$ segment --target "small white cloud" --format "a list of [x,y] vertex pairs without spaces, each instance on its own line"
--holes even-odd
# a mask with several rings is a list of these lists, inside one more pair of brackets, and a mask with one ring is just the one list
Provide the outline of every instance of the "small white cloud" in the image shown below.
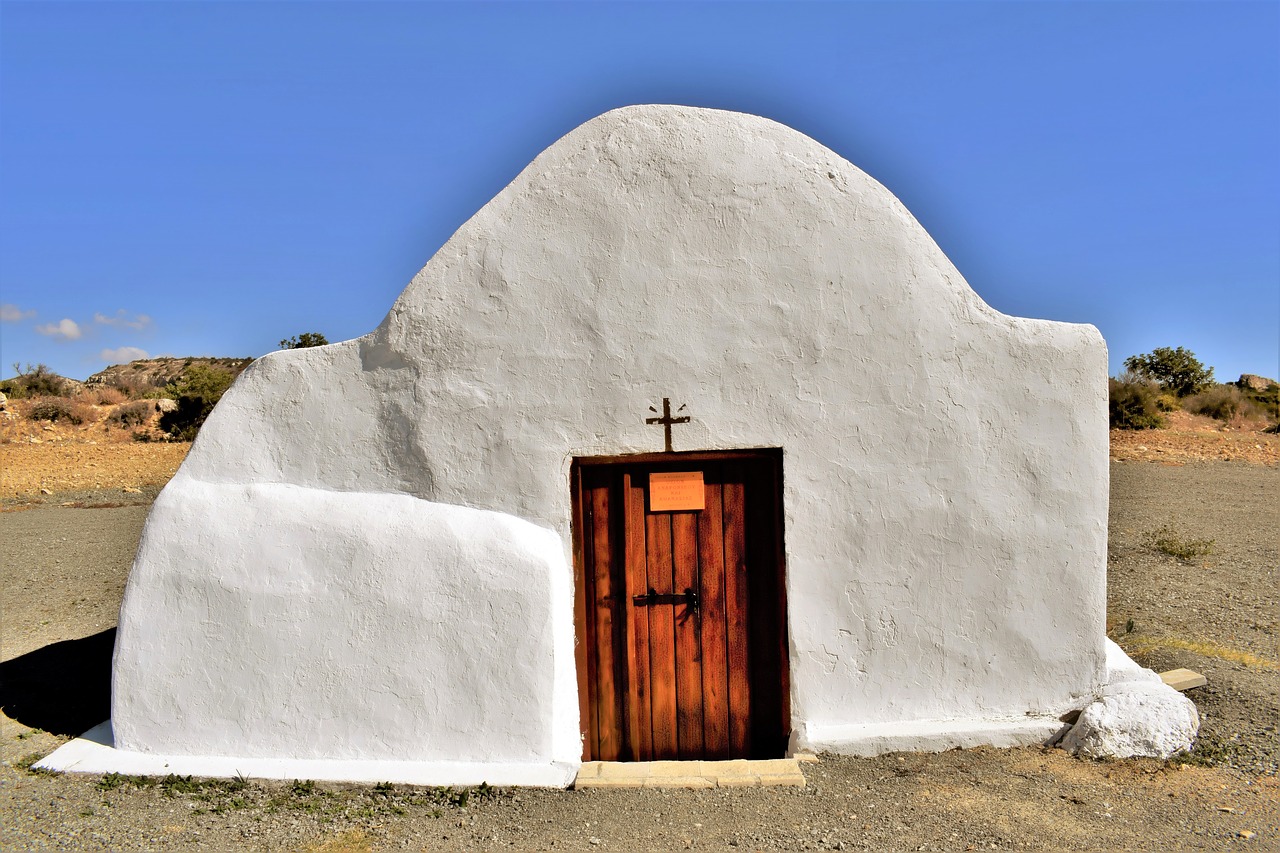
[[139,331],[143,330],[151,324],[152,320],[147,314],[138,314],[130,317],[124,309],[119,309],[114,316],[108,316],[101,313],[95,313],[94,321],[99,324],[111,326],[128,328]]
[[149,358],[148,353],[144,350],[136,347],[124,346],[114,349],[104,349],[99,352],[99,359],[110,364],[124,364],[135,360]]
[[78,340],[82,335],[82,331],[77,323],[70,319],[65,318],[57,323],[52,323],[36,326],[35,330],[40,334],[65,340]]
[[25,319],[35,316],[36,311],[32,310],[28,310],[24,311],[14,304],[8,303],[0,304],[0,321],[7,322],[19,322]]

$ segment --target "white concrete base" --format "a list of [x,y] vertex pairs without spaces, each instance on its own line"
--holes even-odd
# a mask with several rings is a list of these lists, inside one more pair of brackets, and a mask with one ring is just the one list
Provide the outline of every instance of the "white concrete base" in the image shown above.
[[110,720],[61,747],[36,764],[36,768],[62,772],[113,773],[132,775],[183,775],[232,778],[238,775],[251,778],[284,780],[301,779],[371,783],[386,782],[427,786],[446,785],[459,786],[478,785],[567,788],[574,780],[579,765],[566,763],[532,764],[466,762],[432,762],[372,760],[284,759],[157,755],[114,749]]
[[1064,726],[1055,716],[1022,716],[1014,718],[994,718],[947,720],[932,720],[852,725],[808,726],[806,731],[797,733],[792,751],[805,750],[868,757],[891,752],[940,752],[955,748],[970,748],[979,746],[1012,747],[1043,744],[1055,737]]

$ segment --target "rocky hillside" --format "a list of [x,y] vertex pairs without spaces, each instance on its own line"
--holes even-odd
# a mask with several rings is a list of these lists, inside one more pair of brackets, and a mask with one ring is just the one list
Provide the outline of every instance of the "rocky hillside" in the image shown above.
[[88,388],[103,387],[131,388],[140,387],[163,387],[176,380],[193,365],[204,365],[227,371],[237,377],[253,359],[249,358],[175,357],[159,357],[138,360],[125,364],[111,366],[89,377],[84,384]]
[[1239,388],[1257,391],[1266,391],[1273,387],[1280,385],[1280,382],[1270,378],[1252,374],[1242,374],[1236,384]]

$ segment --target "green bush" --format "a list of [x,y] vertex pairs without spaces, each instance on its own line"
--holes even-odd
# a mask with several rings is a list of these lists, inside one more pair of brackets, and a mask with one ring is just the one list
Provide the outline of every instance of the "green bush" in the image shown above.
[[1126,370],[1142,378],[1159,383],[1162,389],[1179,397],[1184,397],[1197,393],[1213,383],[1213,367],[1205,368],[1192,352],[1181,347],[1175,349],[1160,347],[1147,354],[1130,356],[1124,363]]
[[326,345],[329,343],[327,339],[322,333],[314,332],[307,332],[280,341],[280,345],[281,349],[290,349],[307,348]]
[[1109,419],[1111,428],[1133,430],[1164,427],[1165,422],[1160,413],[1160,397],[1157,384],[1126,374],[1118,378],[1109,379]]
[[44,364],[28,365],[24,368],[15,363],[13,367],[16,375],[11,379],[0,382],[0,391],[12,399],[20,399],[44,396],[51,397],[61,397],[68,396],[71,390],[68,383]]
[[194,439],[203,423],[234,379],[230,372],[195,363],[184,372],[180,378],[166,389],[169,396],[176,400],[177,408],[160,416],[159,426],[175,440],[189,441]]

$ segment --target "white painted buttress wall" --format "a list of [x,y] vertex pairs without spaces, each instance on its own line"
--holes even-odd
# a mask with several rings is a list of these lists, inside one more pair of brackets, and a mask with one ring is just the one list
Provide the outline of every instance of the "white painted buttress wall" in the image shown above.
[[[662,432],[643,421],[666,395],[694,419],[674,432],[676,450],[783,447],[793,724],[805,744],[836,745],[849,725],[1058,713],[1095,689],[1102,678],[1107,480],[1104,343],[1094,327],[1006,317],[983,303],[915,220],[885,188],[814,140],[760,117],[683,107],[649,106],[613,110],[559,140],[458,231],[411,282],[379,328],[363,338],[317,349],[273,353],[252,364],[223,399],[150,516],[123,606],[112,711],[121,747],[206,754],[389,753],[408,759],[574,760],[579,746],[572,657],[569,468],[572,457],[662,450]],[[458,603],[486,601],[483,616]]]

